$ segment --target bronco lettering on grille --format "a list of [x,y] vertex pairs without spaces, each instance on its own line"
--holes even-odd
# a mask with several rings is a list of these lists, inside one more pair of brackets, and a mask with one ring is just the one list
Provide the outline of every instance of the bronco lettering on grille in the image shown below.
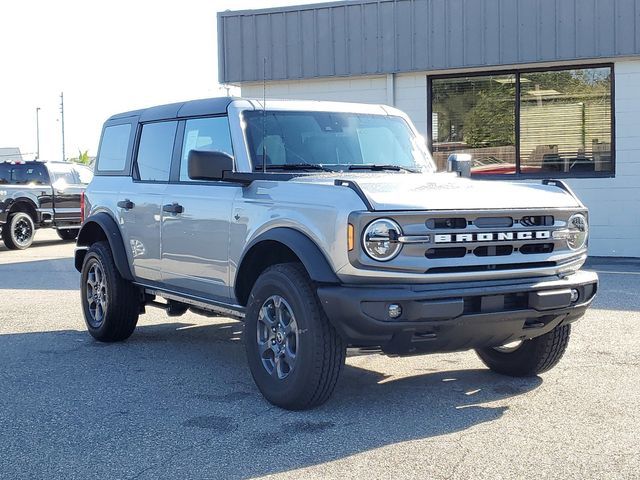
[[481,242],[524,240],[541,240],[551,238],[551,231],[520,231],[518,232],[498,232],[476,233],[448,234],[438,234],[434,235],[434,243],[458,243]]

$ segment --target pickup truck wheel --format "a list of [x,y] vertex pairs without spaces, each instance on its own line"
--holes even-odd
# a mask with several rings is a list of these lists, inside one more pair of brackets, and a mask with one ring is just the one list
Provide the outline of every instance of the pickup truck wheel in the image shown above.
[[329,322],[318,300],[312,283],[303,267],[295,262],[270,267],[262,273],[254,285],[248,301],[244,338],[249,368],[257,386],[268,401],[281,408],[296,410],[312,408],[325,402],[332,394],[345,361],[346,348],[340,336]]
[[510,345],[477,349],[476,352],[485,365],[495,372],[506,375],[518,377],[536,376],[551,369],[559,362],[567,347],[570,335],[570,325],[563,325],[554,329],[546,334],[533,339],[525,340],[516,345]]
[[89,333],[99,341],[112,342],[125,340],[132,334],[137,324],[140,308],[140,301],[139,290],[130,282],[122,278],[116,268],[111,251],[107,242],[97,242],[90,247],[84,259],[81,278],[81,298],[84,317]]
[[63,240],[68,241],[74,240],[78,237],[79,229],[58,229],[57,232],[58,236]]
[[24,212],[17,212],[10,215],[7,223],[3,226],[2,233],[2,238],[5,244],[8,249],[17,249],[22,250],[28,248],[33,242],[35,231],[35,226],[33,220],[30,215]]

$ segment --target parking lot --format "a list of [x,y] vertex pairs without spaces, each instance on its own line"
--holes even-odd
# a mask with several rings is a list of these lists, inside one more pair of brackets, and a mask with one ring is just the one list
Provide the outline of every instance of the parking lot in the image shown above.
[[53,231],[38,231],[34,245],[27,251],[9,251],[0,243],[0,478],[252,478],[272,475],[283,478],[640,478],[640,263],[620,261],[592,263],[601,276],[601,289],[595,305],[575,326],[568,351],[558,367],[536,379],[511,379],[488,372],[472,352],[394,359],[379,355],[350,355],[334,397],[321,408],[306,412],[286,412],[265,402],[251,380],[245,361],[240,323],[226,319],[209,319],[190,314],[171,319],[158,309],[148,309],[132,338],[121,344],[97,344],[85,331],[79,304],[78,275],[72,265],[73,243],[60,242]]

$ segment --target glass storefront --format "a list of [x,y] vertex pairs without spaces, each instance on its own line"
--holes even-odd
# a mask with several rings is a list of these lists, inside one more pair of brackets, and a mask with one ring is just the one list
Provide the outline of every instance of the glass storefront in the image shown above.
[[612,67],[534,71],[527,70],[487,75],[430,77],[431,111],[432,119],[430,133],[433,156],[440,169],[445,169],[448,155],[455,152],[472,154],[474,175],[563,176],[611,176],[614,170],[612,150]]

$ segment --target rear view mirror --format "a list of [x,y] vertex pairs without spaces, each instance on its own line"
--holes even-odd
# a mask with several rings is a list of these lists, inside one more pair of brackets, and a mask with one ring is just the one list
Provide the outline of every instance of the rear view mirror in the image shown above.
[[234,161],[233,157],[226,153],[218,151],[194,150],[190,150],[188,156],[188,175],[191,180],[222,180],[226,172],[230,174],[233,170]]
[[472,158],[470,154],[452,154],[448,158],[447,172],[456,172],[458,176],[470,178],[471,174]]

